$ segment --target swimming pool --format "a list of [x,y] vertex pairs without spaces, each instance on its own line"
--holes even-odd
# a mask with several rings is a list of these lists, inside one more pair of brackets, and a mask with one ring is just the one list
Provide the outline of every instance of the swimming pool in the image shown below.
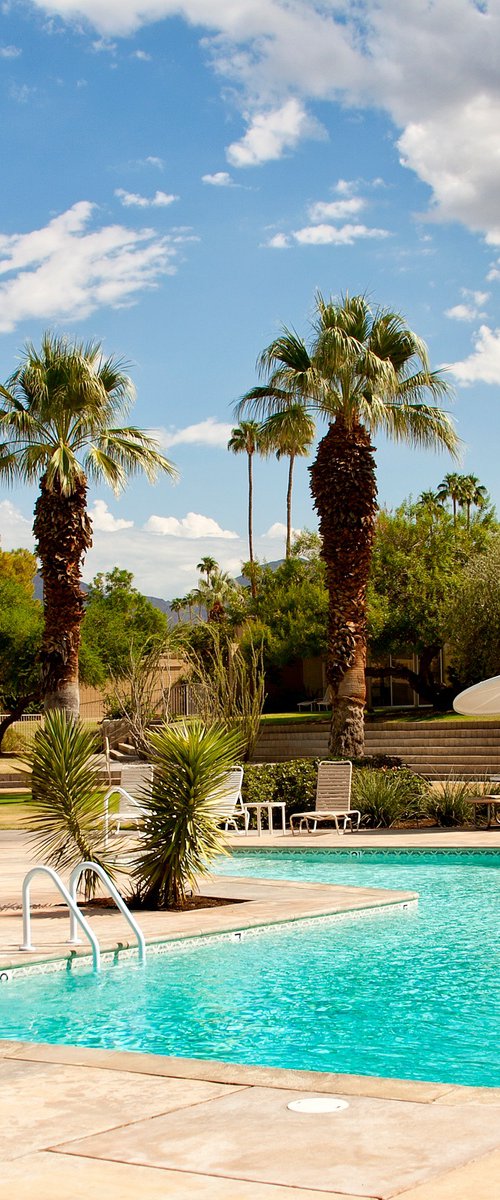
[[76,972],[25,978],[0,988],[0,1037],[147,1051],[156,1053],[294,1068],[432,1080],[480,1085],[500,1085],[500,1063],[497,1052],[500,1005],[498,973],[498,855],[378,854],[371,852],[282,851],[278,854],[240,853],[217,864],[220,873],[414,890],[420,893],[419,907],[294,924],[243,935],[241,940],[217,937],[173,946],[165,956],[151,956],[145,970],[130,962],[96,975]]

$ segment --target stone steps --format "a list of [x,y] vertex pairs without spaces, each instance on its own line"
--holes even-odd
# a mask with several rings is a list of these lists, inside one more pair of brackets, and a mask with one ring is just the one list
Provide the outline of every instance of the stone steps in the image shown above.
[[[453,775],[458,778],[480,779],[491,774],[500,774],[500,721],[454,722],[420,722],[406,723],[387,722],[367,725],[365,729],[365,754],[369,756],[382,754],[397,757],[414,770],[432,779],[443,779]],[[277,761],[305,757],[326,757],[328,753],[329,722],[300,722],[279,726],[263,726],[254,755],[254,761]]]

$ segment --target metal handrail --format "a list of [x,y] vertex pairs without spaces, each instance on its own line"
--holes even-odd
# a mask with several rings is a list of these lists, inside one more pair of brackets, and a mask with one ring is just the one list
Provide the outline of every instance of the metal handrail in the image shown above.
[[144,963],[146,956],[146,944],[144,936],[137,922],[130,912],[128,907],[104,868],[95,862],[89,861],[83,861],[74,868],[70,875],[69,886],[72,902],[70,922],[70,934],[69,943],[74,944],[79,944],[80,940],[77,935],[78,907],[76,903],[76,896],[78,885],[83,874],[88,871],[94,872],[106,886],[112,898],[137,937],[139,962]]
[[57,872],[48,866],[40,865],[32,868],[26,875],[23,882],[22,895],[23,917],[23,943],[20,947],[21,951],[29,952],[35,949],[31,941],[31,923],[30,886],[33,876],[40,872],[46,874],[53,880],[69,908],[72,928],[75,932],[78,923],[89,939],[92,948],[93,968],[96,973],[100,970],[100,950],[97,938],[86,919],[80,911],[74,898],[67,889]]

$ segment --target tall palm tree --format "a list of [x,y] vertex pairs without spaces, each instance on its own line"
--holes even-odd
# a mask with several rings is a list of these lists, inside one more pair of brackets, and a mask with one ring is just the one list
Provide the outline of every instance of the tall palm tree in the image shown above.
[[271,414],[262,427],[261,436],[263,444],[275,451],[278,459],[283,456],[288,457],[289,462],[286,507],[286,558],[290,558],[291,550],[292,520],[292,497],[294,464],[297,457],[307,457],[315,434],[315,424],[313,419],[301,404],[291,404],[278,412]]
[[468,530],[470,527],[470,515],[472,506],[482,509],[488,504],[489,498],[487,490],[485,486],[481,484],[478,478],[472,474],[462,476],[461,505],[466,509],[466,525]]
[[196,568],[200,573],[206,575],[206,581],[209,585],[212,574],[217,572],[219,569],[219,564],[212,556],[204,556],[197,565]]
[[41,657],[46,710],[59,707],[75,717],[79,712],[78,657],[83,609],[80,566],[92,542],[92,526],[87,510],[87,481],[108,483],[116,493],[123,489],[128,477],[142,470],[152,483],[160,470],[175,477],[175,467],[160,453],[157,443],[140,429],[115,424],[126,413],[135,391],[121,361],[104,357],[100,343],[70,342],[67,338],[45,333],[40,352],[28,344],[21,364],[0,391],[4,403],[0,409],[0,476],[10,484],[17,480],[28,484],[39,483],[40,493],[36,503],[33,529],[41,562],[44,590],[44,627]]
[[266,382],[247,393],[236,408],[238,418],[249,410],[260,417],[276,413],[292,403],[300,404],[310,413],[328,421],[328,429],[319,446],[311,472],[311,489],[318,516],[329,594],[329,624],[326,674],[333,698],[330,750],[348,758],[363,753],[363,714],[366,695],[365,676],[366,650],[366,593],[376,514],[375,463],[371,435],[379,429],[398,442],[403,440],[417,446],[457,450],[457,437],[449,416],[438,406],[449,390],[443,378],[430,370],[425,344],[407,326],[402,316],[386,309],[372,311],[364,295],[326,301],[318,295],[311,350],[295,332],[287,329],[261,354],[258,366]]
[[253,420],[242,420],[238,426],[233,429],[228,444],[228,449],[235,453],[246,453],[248,461],[248,525],[249,559],[251,566],[250,580],[252,597],[256,597],[256,584],[254,568],[253,525],[253,457],[255,453],[262,452],[264,448],[261,435],[261,424]]
[[442,482],[438,487],[437,492],[438,499],[443,503],[449,498],[452,503],[453,521],[455,529],[456,527],[458,507],[462,504],[463,494],[463,484],[464,476],[455,472],[446,474]]

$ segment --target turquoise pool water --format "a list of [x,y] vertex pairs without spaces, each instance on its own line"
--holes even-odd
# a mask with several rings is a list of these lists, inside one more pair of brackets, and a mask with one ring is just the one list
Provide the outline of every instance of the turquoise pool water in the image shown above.
[[20,979],[0,987],[0,1037],[114,1048],[296,1068],[423,1079],[481,1085],[500,1085],[499,1038],[498,906],[499,856],[381,856],[363,852],[361,859],[344,852],[282,852],[278,855],[239,853],[217,865],[220,873],[415,890],[421,895],[418,908],[304,923],[244,935],[241,941],[216,938],[181,946],[160,957],[151,955],[144,970],[131,962],[105,970],[99,978],[89,973],[63,973]]

